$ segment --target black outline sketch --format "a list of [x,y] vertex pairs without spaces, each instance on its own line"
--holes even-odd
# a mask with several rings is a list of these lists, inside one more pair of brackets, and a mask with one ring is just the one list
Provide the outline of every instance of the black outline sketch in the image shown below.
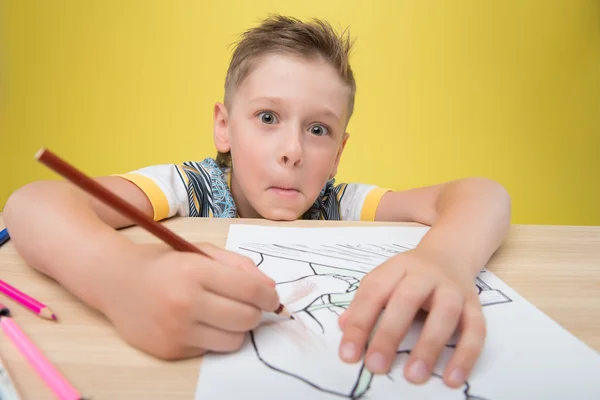
[[[480,299],[481,303],[483,307],[488,306],[506,303],[512,302],[512,300],[501,291],[497,289],[493,289],[488,285],[478,276],[476,278],[476,285]],[[488,271],[482,270],[481,275]]]
[[[250,333],[251,342],[253,346],[255,352],[259,360],[269,368],[273,370],[295,378],[304,382],[314,388],[320,391],[331,394],[341,397],[353,399],[358,398],[353,396],[354,391],[355,391],[359,381],[359,379],[362,374],[364,369],[364,364],[361,368],[359,372],[359,377],[357,377],[355,385],[349,395],[331,390],[321,387],[302,377],[298,375],[284,370],[274,366],[262,358],[256,344],[253,330]],[[370,387],[370,380],[369,385]]]
[[[343,275],[343,271],[357,273],[363,276],[371,270],[392,256],[414,248],[394,243],[377,245],[371,244],[349,245],[344,244],[311,246],[300,245],[261,244],[248,243],[238,246],[238,249],[261,255],[256,267],[262,266],[266,256],[298,262],[307,264],[313,274],[300,277],[290,281],[277,282],[277,285],[294,283],[315,276],[327,276],[344,280],[349,284],[346,294],[357,290],[361,280],[349,275]],[[343,393],[322,387],[295,373],[280,368],[271,364],[261,356],[255,337],[255,332],[251,330],[250,335],[251,342],[258,359],[269,368],[297,379],[320,391],[348,399],[358,399],[367,394],[371,386],[373,375],[366,370],[363,363],[350,393]],[[327,309],[339,315],[335,308],[347,309],[349,301],[337,302],[332,299],[332,295],[340,295],[340,293],[327,293],[317,297],[305,306],[291,311],[295,313],[306,312],[320,327],[323,334],[325,331],[323,325],[312,313],[317,310]],[[492,288],[478,276],[475,282],[483,307],[512,302],[505,294],[498,290]],[[471,386],[467,380],[464,391],[464,400],[486,400],[482,397],[476,396],[470,393]],[[314,267],[339,270],[339,273],[318,274]],[[398,350],[396,354],[410,354],[411,350]],[[432,373],[433,378],[444,379],[438,373]],[[445,347],[454,348],[453,344],[449,344]],[[345,267],[339,267],[341,262]],[[350,283],[355,279],[357,283]],[[482,274],[488,271],[484,269]],[[394,380],[388,375],[388,379]]]

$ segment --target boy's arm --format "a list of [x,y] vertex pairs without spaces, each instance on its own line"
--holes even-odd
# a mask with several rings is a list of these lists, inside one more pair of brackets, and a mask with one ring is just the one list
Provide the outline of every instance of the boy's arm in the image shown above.
[[[379,220],[417,222],[432,226],[415,249],[395,255],[365,276],[350,306],[340,319],[340,326],[344,332],[340,347],[340,356],[347,362],[358,361],[376,323],[377,328],[369,343],[365,358],[366,368],[375,373],[387,373],[396,356],[396,352],[418,310],[422,308],[430,310],[424,326],[404,368],[405,378],[414,383],[423,383],[429,378],[442,351],[459,326],[462,333],[451,358],[447,363],[443,377],[445,382],[452,387],[460,387],[468,376],[482,349],[486,334],[485,321],[479,300],[475,291],[474,278],[503,241],[510,224],[510,202],[508,194],[499,184],[486,179],[470,178],[429,187],[399,192],[387,192],[381,199],[374,218]],[[376,321],[385,307],[382,318]]]
[[[96,201],[76,187],[67,182],[37,182],[24,187],[13,194],[6,205],[4,218],[15,247],[28,264],[54,278],[73,294],[101,312],[111,321],[123,339],[137,348],[164,359],[174,359],[194,356],[210,351],[230,351],[238,349],[244,342],[245,333],[260,324],[262,311],[275,311],[279,302],[274,282],[259,271],[250,259],[205,243],[198,244],[207,256],[194,253],[177,251],[162,243],[154,245],[136,244],[114,229],[131,224],[126,219]],[[153,216],[153,208],[140,189],[122,178],[114,176],[96,179],[109,189],[144,211],[149,216]],[[224,306],[227,312],[219,312]]]
[[500,184],[486,178],[467,178],[437,185],[396,192],[388,192],[382,197],[376,213],[376,220],[402,222],[418,222],[432,227],[419,244],[419,248],[436,253],[462,268],[467,267],[473,276],[477,274],[504,240],[510,225],[511,203],[508,193]]
[[[101,286],[96,282],[102,282],[105,275],[113,273],[111,265],[119,265],[116,258],[111,263],[111,258],[123,253],[122,249],[132,244],[128,239],[114,230],[133,224],[128,219],[67,181],[39,181],[27,185],[14,192],[7,201],[3,214],[4,222],[19,253],[28,264],[55,279],[76,295],[93,306],[101,309]],[[120,177],[108,176],[94,179],[151,217],[153,209],[146,195],[134,184]]]

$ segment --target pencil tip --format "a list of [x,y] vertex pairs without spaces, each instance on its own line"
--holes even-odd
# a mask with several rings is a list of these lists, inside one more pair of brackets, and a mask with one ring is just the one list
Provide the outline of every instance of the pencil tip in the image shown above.
[[46,149],[44,148],[42,148],[38,150],[35,155],[35,159],[39,160],[39,159],[43,153],[44,153]]
[[53,319],[51,320],[57,321],[57,318],[55,314],[52,314],[51,318]]

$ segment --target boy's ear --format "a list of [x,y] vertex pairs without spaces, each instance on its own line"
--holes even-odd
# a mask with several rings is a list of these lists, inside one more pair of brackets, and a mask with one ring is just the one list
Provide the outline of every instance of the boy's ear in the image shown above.
[[220,103],[216,103],[214,107],[213,126],[214,131],[213,135],[215,146],[218,151],[222,153],[227,153],[230,149],[230,144],[228,132],[228,113],[226,108],[224,104]]
[[332,172],[331,173],[329,179],[333,179],[337,173],[338,166],[344,149],[346,144],[349,137],[350,136],[348,132],[346,132],[341,142],[337,153]]

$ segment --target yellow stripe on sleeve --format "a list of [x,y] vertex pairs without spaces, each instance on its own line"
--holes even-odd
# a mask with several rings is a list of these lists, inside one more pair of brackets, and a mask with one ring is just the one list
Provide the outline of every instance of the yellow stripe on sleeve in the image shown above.
[[145,176],[133,173],[121,174],[115,175],[123,178],[133,183],[143,191],[149,199],[152,205],[154,213],[154,220],[159,221],[168,217],[169,211],[169,205],[167,197],[156,183],[151,179]]
[[371,190],[367,195],[364,201],[361,212],[360,221],[374,221],[377,209],[382,198],[384,194],[391,190],[388,189],[380,188],[377,187]]

